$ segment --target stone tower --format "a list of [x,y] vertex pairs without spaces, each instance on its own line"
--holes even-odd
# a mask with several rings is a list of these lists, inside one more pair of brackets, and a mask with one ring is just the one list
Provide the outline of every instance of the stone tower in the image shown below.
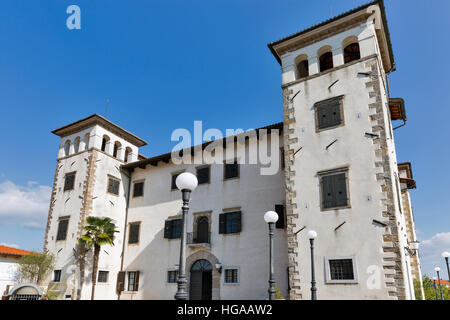
[[311,264],[309,242],[306,235],[308,230],[316,230],[319,236],[315,241],[315,270],[319,299],[414,299],[409,256],[405,253],[408,242],[402,204],[396,152],[391,121],[390,99],[387,87],[387,74],[395,70],[395,66],[383,1],[374,1],[268,45],[281,67],[283,97],[286,195],[290,293],[290,299],[310,299]]
[[108,274],[101,274],[110,280],[96,288],[96,293],[104,299],[116,299],[115,290],[115,276],[120,269],[120,264],[126,208],[126,200],[129,183],[127,175],[121,171],[120,167],[123,163],[136,161],[138,157],[138,148],[146,144],[146,142],[104,118],[96,114],[55,130],[51,132],[61,137],[45,237],[44,250],[53,253],[56,257],[55,270],[50,279],[49,289],[59,293],[60,298],[73,299],[90,299],[92,249],[84,253],[78,244],[78,240],[84,231],[83,227],[88,216],[109,217],[113,219],[120,233],[116,234],[115,245],[102,247],[99,260],[99,270],[107,270]]

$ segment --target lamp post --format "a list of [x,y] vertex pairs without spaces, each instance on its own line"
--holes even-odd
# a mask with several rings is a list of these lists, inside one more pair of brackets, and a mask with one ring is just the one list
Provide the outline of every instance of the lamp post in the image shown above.
[[441,300],[444,300],[443,295],[443,293],[440,281],[440,268],[438,267],[436,267],[435,270],[437,274],[438,282],[439,289],[440,293]]
[[436,277],[433,277],[432,280],[433,286],[435,291],[436,299],[437,300],[439,300],[439,298],[436,285],[436,279],[437,281]]
[[446,251],[445,250],[442,254],[442,257],[445,259],[446,263],[447,270],[448,274],[448,279],[450,282],[450,276],[449,261],[450,253]]
[[178,189],[182,192],[182,199],[183,203],[182,208],[181,236],[180,251],[180,256],[178,277],[177,284],[177,291],[175,295],[175,300],[187,300],[188,298],[186,287],[187,282],[186,277],[185,271],[186,263],[185,259],[186,249],[186,216],[188,212],[189,207],[190,193],[197,187],[198,181],[195,175],[191,173],[185,172],[179,175],[176,179],[176,185]]
[[317,236],[317,234],[314,230],[310,230],[307,234],[310,241],[311,259],[311,300],[317,300],[317,295],[316,290],[317,292],[315,277],[314,258],[314,240]]
[[274,267],[273,248],[273,244],[274,226],[276,222],[278,219],[278,214],[273,211],[269,211],[265,213],[264,218],[265,222],[268,223],[269,229],[269,252],[270,250],[269,256],[270,262],[269,283],[269,287],[268,291],[269,295],[269,300],[275,300],[275,294],[276,292],[274,284],[275,284],[274,275]]

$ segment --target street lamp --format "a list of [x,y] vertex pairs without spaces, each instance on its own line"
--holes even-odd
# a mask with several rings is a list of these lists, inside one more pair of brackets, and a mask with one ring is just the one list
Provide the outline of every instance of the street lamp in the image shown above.
[[273,211],[269,211],[264,214],[264,219],[267,224],[268,222],[269,230],[269,243],[270,251],[269,256],[270,262],[269,283],[269,287],[268,291],[269,295],[269,300],[275,300],[275,294],[276,292],[274,284],[275,284],[274,275],[273,241],[274,230],[274,226],[278,219],[278,214]]
[[440,273],[440,268],[438,267],[437,266],[434,270],[436,271],[438,280],[438,285],[439,287],[441,300],[444,300],[443,295],[443,293],[440,281],[440,276],[439,271]]
[[439,300],[439,298],[436,285],[436,279],[437,281],[436,277],[433,277],[432,280],[433,286],[435,291],[436,299],[437,300]]
[[308,231],[307,235],[310,241],[311,259],[311,300],[317,300],[317,296],[316,291],[317,291],[316,286],[315,276],[314,261],[314,240],[317,236],[317,233],[313,230],[309,230],[311,231]]
[[448,278],[450,282],[450,276],[449,261],[450,253],[446,251],[445,251],[442,253],[442,257],[445,259],[448,273]]
[[175,300],[187,300],[188,297],[186,289],[186,284],[187,284],[185,271],[186,263],[185,259],[186,249],[186,216],[188,212],[189,207],[190,193],[197,187],[198,183],[196,176],[191,173],[185,172],[179,175],[176,179],[176,185],[178,189],[182,192],[182,199],[183,203],[182,208],[181,236],[180,251],[180,256],[178,277],[177,284],[177,291],[175,295]]

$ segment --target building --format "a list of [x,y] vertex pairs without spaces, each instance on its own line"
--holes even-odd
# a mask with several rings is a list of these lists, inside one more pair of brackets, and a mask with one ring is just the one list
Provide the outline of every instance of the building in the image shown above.
[[[48,287],[71,299],[90,299],[91,252],[84,252],[77,243],[87,216],[107,216],[113,219],[120,231],[114,247],[106,247],[100,254],[96,299],[172,299],[175,294],[179,252],[181,195],[174,183],[177,175],[186,170],[199,177],[199,185],[192,195],[187,223],[188,243],[186,263],[190,299],[263,299],[267,298],[268,258],[267,228],[262,215],[269,210],[276,210],[280,216],[275,235],[275,279],[281,294],[290,299],[309,299],[311,275],[307,230],[316,230],[319,236],[316,242],[316,274],[319,299],[414,299],[413,279],[420,278],[419,256],[409,246],[416,240],[408,187],[411,182],[397,162],[392,120],[406,120],[404,100],[391,98],[387,86],[387,76],[396,69],[382,0],[374,1],[268,45],[281,67],[284,122],[238,135],[234,138],[205,143],[183,151],[183,158],[196,159],[215,145],[214,156],[220,156],[219,163],[178,164],[170,153],[150,158],[139,156],[139,150],[146,142],[97,114],[52,131],[61,138],[44,247],[57,255],[57,267]],[[272,160],[281,163],[280,169],[270,174],[262,174],[268,163],[247,161],[265,136],[270,143]]]
[[2,245],[0,245],[0,292],[2,295],[7,293],[10,287],[18,284],[18,278],[17,274],[18,268],[18,261],[22,256],[32,254],[32,252],[11,247]]

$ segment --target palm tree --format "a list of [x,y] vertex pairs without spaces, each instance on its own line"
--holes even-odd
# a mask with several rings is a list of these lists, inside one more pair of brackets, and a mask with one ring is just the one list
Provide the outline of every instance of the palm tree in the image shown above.
[[94,247],[93,265],[92,280],[92,285],[91,300],[94,300],[95,289],[97,272],[98,270],[98,262],[100,250],[102,245],[108,244],[114,246],[115,233],[118,232],[115,225],[109,217],[103,218],[91,216],[87,218],[87,224],[84,228],[86,232],[78,241],[88,247]]

